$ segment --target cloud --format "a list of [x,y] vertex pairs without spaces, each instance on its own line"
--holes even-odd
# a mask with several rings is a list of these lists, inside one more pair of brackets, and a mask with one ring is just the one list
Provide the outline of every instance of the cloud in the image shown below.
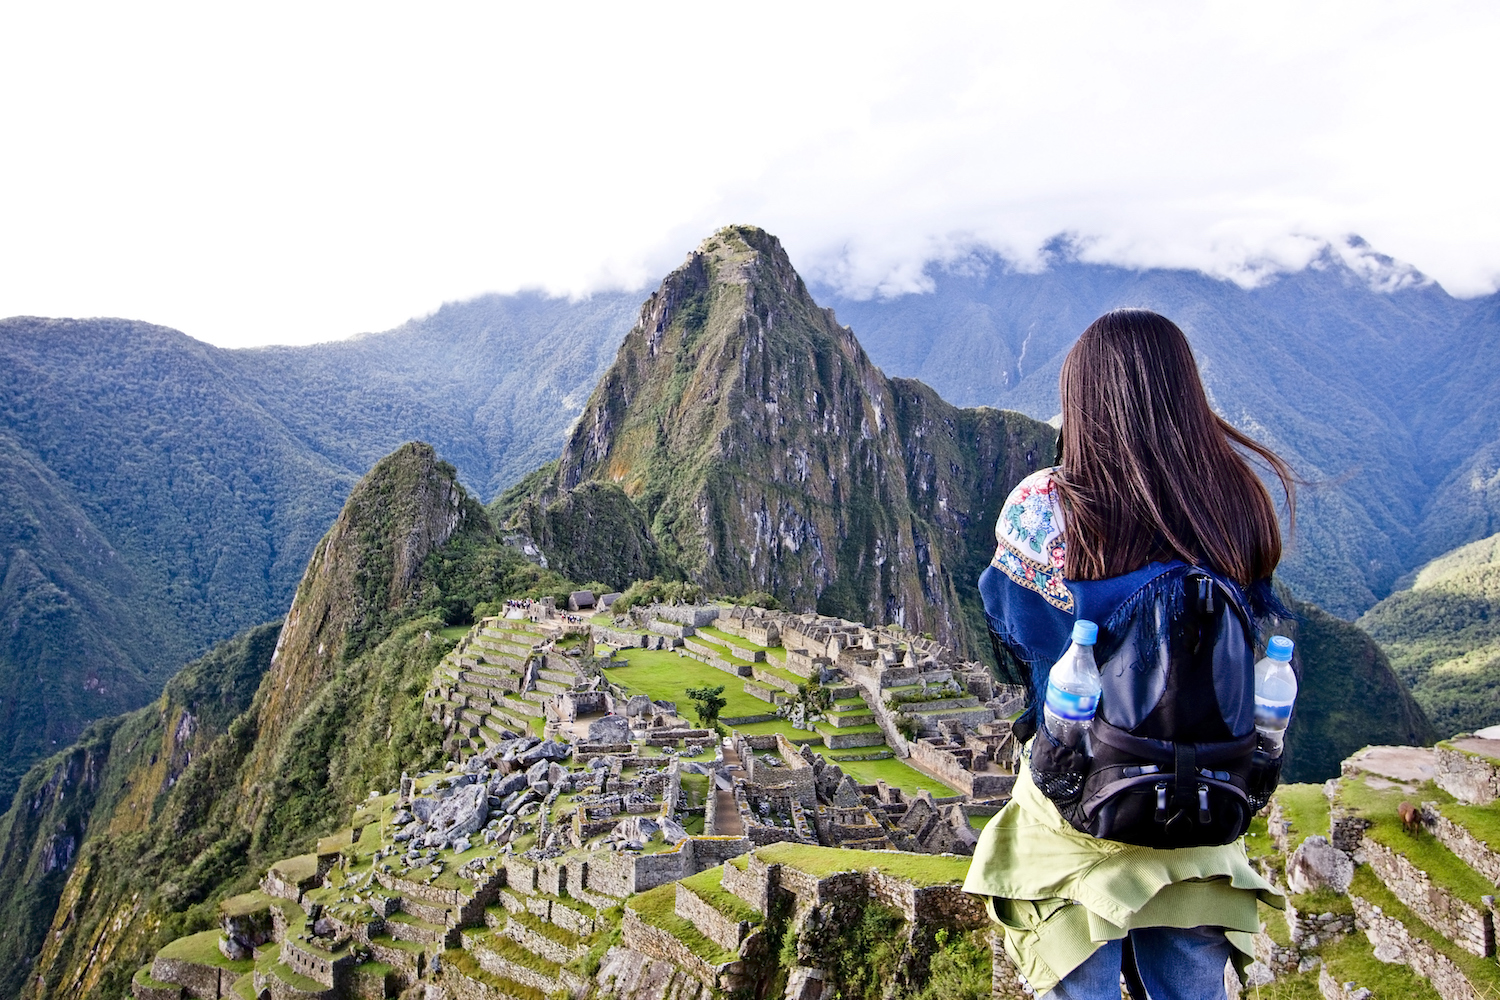
[[1045,243],[1066,233],[1084,258],[1133,266],[1192,267],[1251,283],[1273,270],[1305,266],[1330,242],[1353,259],[1349,233],[1467,296],[1492,291],[1500,271],[1500,195],[1493,184],[1490,59],[1500,35],[1500,12],[1486,4],[1358,4],[806,5],[767,3],[750,8],[680,4],[517,6],[259,5],[253,8],[12,5],[0,28],[15,44],[0,69],[0,127],[9,153],[0,163],[0,314],[123,315],[166,323],[218,344],[302,342],[391,327],[446,300],[531,286],[566,294],[651,283],[718,224],[751,221],[780,234],[801,269],[857,295],[921,290],[924,263],[989,245],[1024,267],[1042,267]]

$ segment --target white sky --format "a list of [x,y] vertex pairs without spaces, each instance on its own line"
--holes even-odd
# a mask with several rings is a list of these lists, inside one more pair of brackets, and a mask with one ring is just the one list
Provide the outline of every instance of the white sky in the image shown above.
[[568,294],[653,283],[718,224],[750,221],[780,235],[801,270],[860,294],[920,288],[922,262],[979,242],[1026,263],[1049,236],[1071,233],[1097,261],[1193,267],[1246,280],[1269,269],[1299,266],[1322,241],[1354,232],[1465,296],[1492,292],[1500,275],[1500,184],[1496,183],[1500,5],[1489,3],[807,3],[744,4],[132,4],[6,3],[0,13],[0,315],[117,315],[166,324],[219,345],[310,342],[392,327],[445,301],[531,286]]

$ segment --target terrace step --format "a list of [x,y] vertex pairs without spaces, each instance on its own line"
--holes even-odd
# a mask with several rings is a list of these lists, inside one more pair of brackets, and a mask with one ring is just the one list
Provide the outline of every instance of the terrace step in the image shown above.
[[586,953],[588,949],[576,935],[541,919],[529,913],[512,915],[511,919],[500,932],[533,954],[560,965],[565,964]]

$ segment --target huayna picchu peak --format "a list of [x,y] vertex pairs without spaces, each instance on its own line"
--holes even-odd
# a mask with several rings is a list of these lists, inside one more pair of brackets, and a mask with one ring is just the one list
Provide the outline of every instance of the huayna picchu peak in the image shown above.
[[[252,628],[181,669],[154,704],[90,726],[75,745],[31,767],[0,827],[0,995],[56,997],[534,1000],[557,995],[645,1000],[723,995],[906,1000],[1024,994],[981,906],[958,890],[977,829],[1006,801],[1022,760],[1010,725],[1022,693],[996,679],[974,582],[993,554],[997,511],[1013,484],[1054,458],[1056,431],[1018,412],[952,406],[921,382],[884,375],[849,329],[814,301],[775,236],[737,225],[707,238],[648,298],[555,457],[484,507],[431,445],[409,442],[373,464],[315,546],[282,621]],[[1435,733],[1376,645],[1357,628],[1289,595],[1303,681],[1284,776],[1323,781],[1365,743],[1432,742]],[[1262,965],[1293,989],[1316,988],[1319,960],[1343,981],[1384,983],[1342,930],[1378,903],[1384,957],[1403,928],[1412,968],[1438,968],[1440,952],[1476,990],[1490,987],[1463,952],[1426,936],[1399,864],[1380,855],[1339,900],[1320,887],[1296,901],[1291,939],[1267,916]],[[1453,875],[1441,858],[1394,838],[1384,785],[1330,786],[1335,819],[1366,806],[1371,838],[1440,879]],[[1251,841],[1266,871],[1288,879],[1289,832],[1324,828],[1304,786],[1290,788]],[[1401,785],[1432,829],[1489,830],[1488,805],[1449,801],[1417,777]],[[1422,758],[1460,771],[1469,740]],[[1483,897],[1459,874],[1464,902]]]
[[[790,608],[902,625],[970,652],[981,648],[985,634],[971,583],[993,554],[993,523],[1008,486],[1051,459],[1056,434],[1048,425],[1009,411],[953,408],[920,382],[887,378],[869,359],[851,331],[814,302],[776,238],[751,226],[723,228],[699,246],[650,298],[576,423],[554,472],[517,487],[533,494],[515,518],[539,543],[553,565],[582,577],[623,578],[644,575],[645,558],[610,569],[590,553],[646,531],[630,554],[658,551],[665,566],[716,593],[768,593]],[[619,488],[642,513],[640,520],[622,517],[602,486]],[[601,516],[578,518],[581,488]]]

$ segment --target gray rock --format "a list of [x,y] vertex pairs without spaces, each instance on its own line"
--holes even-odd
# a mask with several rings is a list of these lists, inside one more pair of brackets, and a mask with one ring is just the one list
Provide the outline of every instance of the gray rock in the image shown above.
[[455,854],[461,854],[469,850],[472,845],[468,837],[461,837],[452,842],[452,848]]
[[1250,963],[1246,970],[1246,986],[1252,988],[1269,985],[1275,977],[1271,968],[1258,960]]
[[490,795],[501,799],[525,788],[528,782],[525,772],[516,772],[505,776],[498,776],[490,782],[489,789]]
[[412,822],[414,818],[412,813],[408,810],[402,809],[391,819],[391,824],[395,826],[403,826]]
[[471,834],[481,828],[489,813],[487,788],[482,785],[469,785],[458,789],[434,810],[429,821],[431,831],[423,841],[431,846]]
[[545,780],[549,770],[550,761],[538,760],[531,765],[524,774],[528,784],[533,784],[540,780]]
[[568,772],[556,762],[551,762],[547,772],[547,779],[550,785],[555,786],[559,785],[564,779]]
[[1347,854],[1331,845],[1325,837],[1315,835],[1309,837],[1294,850],[1287,863],[1287,886],[1294,895],[1325,887],[1341,894],[1347,893],[1354,873],[1354,864]]
[[611,714],[592,722],[589,727],[588,734],[589,741],[593,743],[620,744],[630,741],[630,728],[626,717]]
[[545,796],[549,792],[551,787],[549,783],[546,779],[539,779],[530,786],[532,792],[540,796]]
[[593,758],[589,761],[587,766],[591,769],[607,769],[609,766],[609,761],[607,757],[603,756],[598,756]]
[[624,713],[629,719],[648,714],[651,708],[651,701],[645,694],[639,694],[631,697],[627,703]]
[[564,761],[572,754],[572,746],[566,743],[560,743],[548,740],[537,744],[518,756],[518,760],[523,764],[529,765],[539,761]]
[[439,804],[435,798],[424,796],[417,796],[410,802],[411,811],[419,822],[426,824]]

